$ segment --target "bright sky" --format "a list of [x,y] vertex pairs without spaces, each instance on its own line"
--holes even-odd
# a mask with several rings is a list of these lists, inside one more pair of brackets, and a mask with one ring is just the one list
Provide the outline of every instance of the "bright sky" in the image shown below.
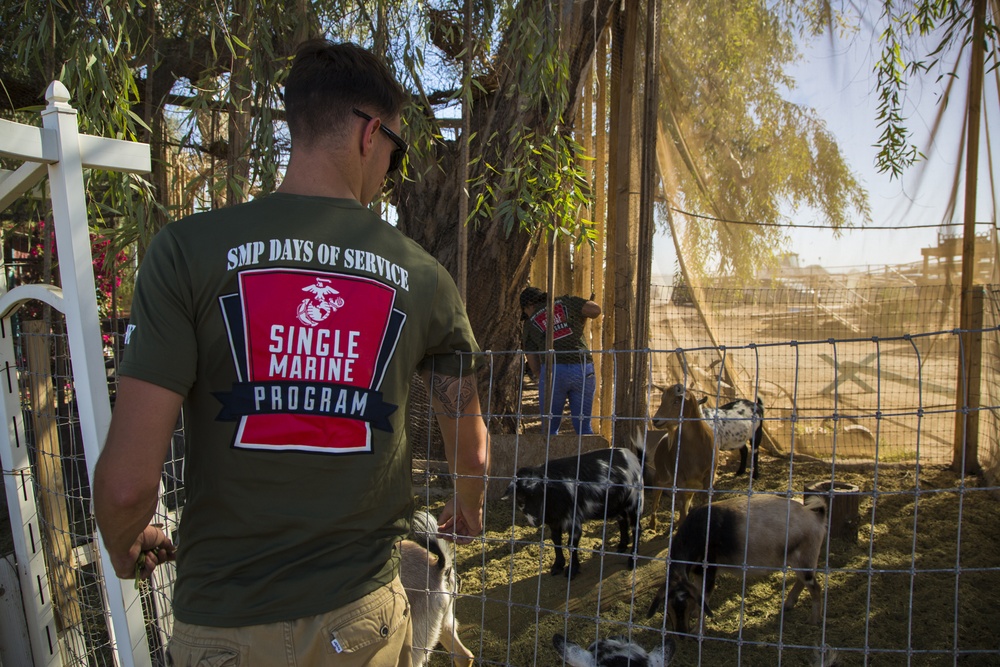
[[[814,108],[836,138],[849,163],[864,186],[868,188],[874,227],[939,224],[944,220],[955,169],[958,161],[968,68],[965,64],[944,120],[944,128],[935,145],[927,149],[929,133],[944,86],[935,73],[909,86],[907,108],[911,140],[928,156],[925,164],[909,168],[901,181],[877,172],[874,165],[879,129],[876,124],[877,102],[873,64],[880,50],[875,36],[862,32],[845,39],[820,38],[806,50],[804,59],[791,73],[799,85],[791,95],[792,101]],[[875,230],[846,232],[837,240],[830,231],[792,230],[793,246],[789,249],[800,254],[800,265],[820,264],[835,271],[921,261],[920,248],[937,245],[937,228],[884,231]],[[977,221],[995,221],[985,151],[985,132],[983,128]],[[669,237],[659,233],[654,243],[654,273],[672,275],[675,264],[673,244]],[[996,108],[982,110],[990,117],[992,139],[1000,138],[994,126],[999,119]],[[808,210],[792,221],[798,224],[819,224]],[[986,98],[996,105],[997,96],[994,78]],[[961,202],[952,221],[962,223]],[[978,227],[979,234],[988,230]]]

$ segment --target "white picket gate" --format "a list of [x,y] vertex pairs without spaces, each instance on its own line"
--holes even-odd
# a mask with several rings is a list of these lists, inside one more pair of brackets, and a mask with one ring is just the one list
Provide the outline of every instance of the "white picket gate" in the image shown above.
[[[78,407],[87,471],[90,476],[108,429],[111,414],[92,262],[83,169],[94,169],[147,174],[151,166],[149,145],[79,134],[76,111],[69,103],[70,93],[60,81],[53,81],[46,90],[47,105],[41,113],[42,128],[0,120],[0,156],[25,161],[15,172],[0,172],[0,209],[4,209],[47,177],[51,199],[61,287],[39,284],[19,286],[5,293],[6,284],[0,284],[0,370],[3,399],[0,403],[0,417],[8,428],[0,428],[0,453],[14,538],[16,560],[34,665],[67,665],[78,651],[65,649],[86,642],[86,637],[74,636],[73,627],[57,631],[36,503],[36,483],[31,469],[22,416],[11,316],[28,300],[39,300],[64,314],[71,358],[73,391]],[[114,660],[125,667],[152,664],[140,595],[131,584],[111,576],[103,580]],[[102,572],[113,572],[108,555],[95,534],[90,545],[99,551]]]

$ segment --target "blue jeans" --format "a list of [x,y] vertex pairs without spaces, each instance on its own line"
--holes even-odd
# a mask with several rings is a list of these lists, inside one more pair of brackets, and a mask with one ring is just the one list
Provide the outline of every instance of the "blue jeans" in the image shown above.
[[[553,388],[549,412],[541,410],[543,429],[548,423],[548,433],[553,434],[558,432],[565,403],[569,401],[574,431],[578,434],[593,434],[591,419],[596,383],[593,363],[556,363],[553,375]],[[547,377],[547,369],[542,365],[539,381],[539,397],[540,405],[544,400]]]

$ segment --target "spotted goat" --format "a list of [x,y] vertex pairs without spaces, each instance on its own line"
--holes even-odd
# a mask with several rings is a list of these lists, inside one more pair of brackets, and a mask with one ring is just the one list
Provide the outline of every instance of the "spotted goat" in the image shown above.
[[670,664],[675,650],[675,642],[671,637],[665,637],[662,645],[648,653],[640,646],[624,638],[618,637],[596,640],[586,649],[566,639],[561,635],[555,634],[552,641],[555,649],[567,667],[665,667]]
[[[748,453],[748,441],[751,441],[752,453],[751,477],[757,480],[759,472],[759,449],[763,436],[764,405],[759,397],[755,403],[744,399],[738,399],[714,408],[705,405],[707,396],[698,400],[701,417],[714,433],[715,448],[721,451],[729,451],[740,450],[740,465],[736,476],[742,475],[747,471]],[[677,424],[681,418],[680,405],[673,398],[687,391],[683,384],[677,384],[670,387],[658,387],[661,391],[661,402],[652,419],[654,426],[659,429],[666,429]]]
[[474,655],[461,641],[458,635],[458,625],[454,610],[459,583],[455,567],[455,546],[437,535],[437,523],[432,515],[421,509],[414,513],[410,539],[400,542],[400,577],[410,605],[413,636],[411,659],[413,667],[423,667],[427,662],[431,652],[439,642],[452,657],[454,667],[473,667]]

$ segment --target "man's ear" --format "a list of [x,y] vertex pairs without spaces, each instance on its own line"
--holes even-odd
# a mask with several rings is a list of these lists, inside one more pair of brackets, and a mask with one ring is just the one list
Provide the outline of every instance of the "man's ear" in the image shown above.
[[365,122],[361,138],[360,149],[362,155],[366,157],[374,150],[375,135],[378,133],[381,121],[377,117]]

